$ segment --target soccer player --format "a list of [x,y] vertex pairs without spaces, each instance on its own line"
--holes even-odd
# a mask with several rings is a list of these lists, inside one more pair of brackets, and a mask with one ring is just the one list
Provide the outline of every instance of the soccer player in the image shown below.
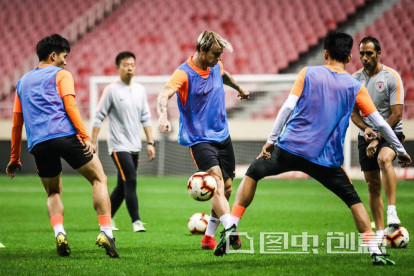
[[[392,145],[384,139],[376,126],[371,123],[366,117],[361,117],[358,110],[354,109],[351,118],[355,125],[361,129],[358,138],[359,160],[366,181],[368,185],[369,197],[369,204],[375,224],[377,238],[382,240],[384,233],[384,210],[383,201],[381,193],[381,182],[383,184],[388,205],[387,212],[387,225],[397,227],[401,222],[397,215],[396,206],[396,191],[397,183],[396,174],[392,162],[396,158],[397,154]],[[387,122],[393,130],[398,139],[402,142],[405,140],[402,125],[402,118],[404,99],[404,90],[400,75],[394,70],[380,63],[381,49],[379,41],[373,37],[369,36],[362,39],[359,45],[360,58],[363,68],[355,73],[354,77],[363,83],[366,87],[379,113]],[[367,135],[373,130],[377,132],[376,139]]]
[[57,33],[44,38],[37,43],[36,50],[40,62],[37,67],[23,76],[16,85],[17,91],[15,100],[11,147],[11,159],[6,169],[7,176],[14,178],[16,169],[20,170],[22,166],[20,162],[22,127],[25,123],[29,151],[34,157],[38,173],[48,196],[47,203],[47,209],[51,224],[54,230],[57,244],[57,252],[59,256],[70,256],[70,250],[63,225],[64,206],[61,199],[62,189],[61,173],[62,169],[61,158],[65,159],[72,168],[76,170],[92,184],[93,190],[93,204],[98,216],[101,231],[96,240],[96,244],[105,248],[108,255],[114,258],[118,257],[111,226],[110,203],[107,187],[107,180],[100,162],[97,156],[93,154],[93,148],[84,126],[75,101],[74,81],[72,75],[64,69],[66,65],[66,59],[70,51],[70,46],[68,41]]
[[351,210],[357,228],[366,242],[371,253],[374,265],[391,265],[396,264],[381,253],[375,240],[375,235],[371,228],[368,214],[345,171],[342,167],[343,161],[343,143],[350,118],[354,105],[362,112],[363,116],[368,117],[379,130],[384,138],[395,147],[402,166],[407,166],[411,163],[411,159],[389,126],[378,113],[365,87],[358,81],[345,71],[345,66],[351,59],[351,51],[353,43],[352,37],[344,33],[331,32],[325,37],[324,46],[324,55],[325,65],[306,67],[301,70],[286,101],[279,112],[267,141],[258,157],[250,166],[238,189],[230,220],[214,252],[218,256],[225,254],[227,241],[237,240],[237,235],[233,234],[245,210],[253,200],[258,181],[266,176],[275,175],[289,171],[301,171],[306,173],[317,180],[343,200]]
[[[221,56],[225,47],[230,53],[233,49],[231,44],[213,31],[205,31],[198,37],[195,56],[190,56],[174,73],[158,97],[158,111],[159,117],[158,130],[163,132],[172,130],[167,115],[168,100],[176,93],[180,116],[178,143],[188,147],[198,170],[210,173],[217,181],[217,193],[212,199],[212,209],[209,223],[201,243],[203,249],[214,249],[217,243],[214,239],[214,235],[220,222],[226,225],[230,216],[230,210],[228,200],[231,194],[233,179],[235,175],[235,160],[233,148],[228,128],[225,104],[225,94],[223,84],[230,86],[239,92],[238,97],[245,99],[249,98],[249,92],[237,84],[229,73],[225,71],[221,62]],[[234,243],[234,248],[242,245]]]
[[[121,52],[117,56],[115,60],[116,67],[121,79],[108,85],[103,92],[95,117],[93,125],[92,138],[92,144],[96,150],[96,143],[102,122],[107,115],[109,118],[109,125],[108,150],[118,170],[118,174],[117,185],[114,189],[111,195],[111,214],[113,218],[125,198],[127,208],[132,221],[133,232],[144,232],[146,231],[140,218],[138,206],[138,200],[136,191],[137,181],[137,170],[139,159],[139,153],[142,147],[140,128],[139,123],[142,123],[147,140],[147,151],[150,163],[155,157],[155,144],[152,138],[151,116],[147,100],[147,95],[144,86],[138,83],[131,81],[136,72],[136,59],[134,54],[130,52]],[[113,230],[118,230],[115,225],[112,220]]]

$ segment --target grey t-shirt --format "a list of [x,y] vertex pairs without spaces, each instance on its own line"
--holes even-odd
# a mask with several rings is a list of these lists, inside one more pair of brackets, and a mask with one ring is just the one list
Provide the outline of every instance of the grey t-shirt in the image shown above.
[[[380,115],[387,121],[391,113],[390,106],[400,104],[404,104],[404,90],[401,78],[397,72],[391,68],[384,65],[382,69],[377,75],[370,77],[368,76],[363,68],[354,73],[353,76],[365,85]],[[399,121],[394,129],[394,133],[400,133],[403,131],[402,126],[402,121]],[[375,131],[379,131],[372,124],[372,122],[367,118],[363,117],[364,122]],[[363,136],[365,132],[360,131],[359,135]]]
[[140,132],[140,122],[144,127],[151,126],[151,116],[148,104],[146,91],[143,85],[132,81],[129,86],[119,80],[108,85],[104,90],[101,98],[99,102],[93,125],[95,127],[100,127],[102,122],[107,115],[109,119],[108,150],[110,155],[113,152],[139,152],[142,147]]

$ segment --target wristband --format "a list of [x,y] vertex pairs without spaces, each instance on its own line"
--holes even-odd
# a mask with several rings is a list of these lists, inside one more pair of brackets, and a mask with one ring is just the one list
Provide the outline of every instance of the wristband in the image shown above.
[[151,145],[155,147],[155,141],[153,142],[147,142],[148,145]]

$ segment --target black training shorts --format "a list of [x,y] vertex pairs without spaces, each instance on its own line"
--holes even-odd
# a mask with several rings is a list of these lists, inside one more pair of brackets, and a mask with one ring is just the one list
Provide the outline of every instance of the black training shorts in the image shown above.
[[[358,135],[358,142],[359,158],[359,162],[361,166],[361,171],[367,172],[370,171],[375,171],[380,169],[379,166],[377,159],[378,159],[378,155],[380,151],[383,147],[387,147],[392,149],[392,147],[385,139],[381,139],[377,147],[377,151],[373,157],[368,157],[366,151],[367,147],[369,146],[370,142],[367,142],[363,136]],[[401,141],[399,142],[404,142],[406,136],[402,133],[396,133],[397,138]]]
[[302,157],[292,154],[276,145],[270,159],[265,160],[261,159],[256,159],[250,166],[245,175],[257,181],[267,176],[276,175],[286,172],[293,171],[299,171],[304,172],[318,181],[344,201],[348,207],[361,202],[361,201],[351,181],[342,167],[334,168],[327,167],[316,164]]
[[74,169],[78,169],[92,160],[93,155],[86,157],[84,153],[84,145],[77,135],[71,135],[69,136],[61,137],[48,140],[35,145],[32,149],[30,153],[34,155],[36,165],[39,177],[49,178],[54,177],[60,174],[62,170],[61,157]]
[[230,136],[223,141],[218,143],[201,143],[194,145],[190,147],[190,151],[196,166],[200,171],[206,171],[215,166],[219,165],[223,175],[223,178],[235,178],[235,158],[232,143]]

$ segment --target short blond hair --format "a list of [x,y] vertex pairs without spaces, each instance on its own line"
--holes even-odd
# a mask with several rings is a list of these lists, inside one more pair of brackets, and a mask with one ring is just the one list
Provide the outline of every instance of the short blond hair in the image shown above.
[[205,51],[209,51],[213,44],[215,42],[220,46],[225,48],[231,52],[233,51],[233,46],[225,39],[220,36],[220,35],[213,31],[203,31],[199,36],[197,42],[196,51],[199,52],[202,50]]

